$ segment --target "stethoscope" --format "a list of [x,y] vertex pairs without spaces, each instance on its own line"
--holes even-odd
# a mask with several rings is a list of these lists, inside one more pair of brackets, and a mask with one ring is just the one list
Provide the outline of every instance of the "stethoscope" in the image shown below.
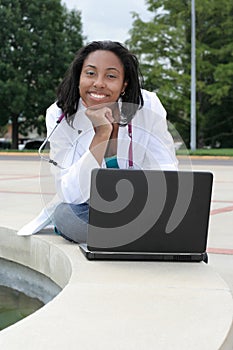
[[[63,119],[64,119],[65,115],[63,112],[56,122],[56,124],[55,126],[50,133],[45,139],[41,145],[38,150],[38,153],[41,159],[46,161],[50,163],[59,168],[64,170],[65,168],[60,166],[58,163],[49,157],[49,158],[44,157],[43,153],[42,152],[44,148],[49,141],[49,140]],[[133,168],[133,156],[132,137],[132,125],[130,122],[128,125],[128,134],[130,138],[130,143],[128,153],[128,168],[131,169]]]
[[50,133],[45,139],[41,145],[38,150],[38,153],[41,159],[46,161],[54,165],[55,166],[59,167],[61,169],[66,169],[62,167],[57,163],[57,162],[53,160],[49,157],[49,158],[44,157],[42,151],[46,145],[49,141],[50,138],[53,134],[58,126],[61,122],[65,116],[65,115],[63,112],[62,114],[58,119],[55,126]]

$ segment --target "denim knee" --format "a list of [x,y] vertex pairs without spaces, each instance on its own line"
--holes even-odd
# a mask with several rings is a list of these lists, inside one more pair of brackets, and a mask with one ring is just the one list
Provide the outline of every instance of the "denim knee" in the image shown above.
[[61,203],[55,210],[53,220],[57,232],[62,236],[70,241],[79,243],[86,242],[88,225],[89,207],[88,203],[84,203],[76,205],[74,204]]

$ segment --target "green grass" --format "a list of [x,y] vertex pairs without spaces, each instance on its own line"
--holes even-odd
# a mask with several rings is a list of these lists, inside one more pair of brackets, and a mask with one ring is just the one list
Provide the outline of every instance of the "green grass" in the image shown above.
[[22,150],[6,149],[0,149],[0,153],[16,153],[14,152],[26,154],[29,153],[36,153],[39,151],[35,149],[36,150],[31,149],[33,150]]
[[[217,149],[198,149],[194,151],[189,150],[181,149],[177,151],[177,155],[187,155],[187,154],[191,155],[204,156],[222,156],[233,157],[233,148],[226,149],[222,149],[221,148]],[[3,152],[11,153],[14,152],[26,154],[29,153],[37,153],[37,150],[7,150],[2,149],[0,150],[0,154]]]
[[222,149],[220,148],[218,149],[196,149],[195,151],[187,150],[182,150],[182,149],[177,151],[177,155],[185,155],[190,154],[188,155],[206,156],[222,156],[233,157],[233,148],[226,149]]

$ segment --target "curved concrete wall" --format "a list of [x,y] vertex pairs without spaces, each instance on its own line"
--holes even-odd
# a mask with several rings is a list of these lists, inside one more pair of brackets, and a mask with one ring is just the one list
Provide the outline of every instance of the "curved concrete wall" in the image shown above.
[[45,275],[62,288],[67,284],[70,278],[72,270],[71,267],[71,262],[66,254],[56,246],[49,241],[48,237],[43,240],[43,235],[35,237],[20,237],[15,234],[15,231],[5,228],[0,228],[0,257],[26,266]]
[[0,284],[4,286],[12,288],[23,293],[32,298],[37,298],[45,304],[52,300],[62,289],[55,283],[51,279],[44,275],[21,264],[0,258]]
[[232,296],[226,283],[207,265],[203,263],[177,263],[97,261],[93,262],[87,261],[80,251],[78,246],[70,243],[53,234],[42,234],[29,237],[18,237],[13,230],[0,229],[0,257],[14,261],[29,267],[46,275],[62,288],[61,292],[51,301],[36,312],[12,326],[5,329],[0,333],[0,348],[4,350],[45,350],[64,350],[67,346],[70,350],[85,349],[150,350],[178,350],[182,349],[195,350],[199,348],[203,350],[232,349],[232,321],[233,307]]

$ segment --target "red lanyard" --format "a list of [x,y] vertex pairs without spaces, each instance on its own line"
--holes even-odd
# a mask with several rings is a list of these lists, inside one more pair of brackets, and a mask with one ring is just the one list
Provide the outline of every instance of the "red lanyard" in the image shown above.
[[128,162],[129,168],[133,168],[133,156],[132,141],[132,126],[130,122],[128,125],[128,133],[130,138],[130,142],[128,156]]

